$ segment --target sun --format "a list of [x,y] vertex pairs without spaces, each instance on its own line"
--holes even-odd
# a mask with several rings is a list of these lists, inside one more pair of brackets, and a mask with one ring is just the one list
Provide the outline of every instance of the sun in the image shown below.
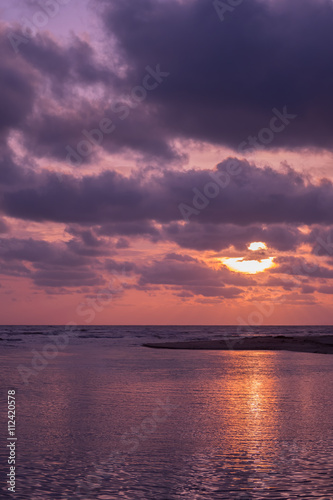
[[222,261],[229,269],[233,271],[240,272],[248,274],[254,274],[265,271],[265,270],[270,268],[274,266],[274,257],[270,257],[265,259],[259,260],[245,260],[242,258],[230,258],[222,259]]
[[266,244],[263,242],[253,242],[248,246],[248,250],[254,251],[261,250],[261,249],[266,250],[267,248]]
[[[235,258],[225,258],[221,259],[224,264],[232,271],[244,273],[249,274],[256,274],[264,271],[275,266],[274,261],[274,257],[269,257],[260,259],[252,260],[248,260],[243,257],[237,257]],[[263,250],[267,250],[267,245],[263,242],[253,242],[248,246],[248,250],[253,251]]]

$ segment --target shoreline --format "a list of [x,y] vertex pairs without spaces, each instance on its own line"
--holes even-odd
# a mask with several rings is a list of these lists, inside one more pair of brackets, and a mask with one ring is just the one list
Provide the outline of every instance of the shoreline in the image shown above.
[[257,350],[255,351],[264,350],[275,351],[282,350],[296,352],[327,354],[333,354],[333,335],[317,336],[291,337],[280,335],[279,336],[255,337],[227,338],[219,340],[173,342],[153,343],[145,343],[141,346],[152,348],[171,349],[194,350],[235,350],[242,351]]

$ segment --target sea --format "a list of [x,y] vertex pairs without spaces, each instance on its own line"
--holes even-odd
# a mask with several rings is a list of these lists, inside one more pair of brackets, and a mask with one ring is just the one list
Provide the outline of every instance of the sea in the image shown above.
[[[0,497],[22,500],[72,499],[125,500],[314,499],[333,500],[333,355],[276,351],[215,351],[152,349],[141,344],[152,342],[231,339],[236,340],[243,336],[276,336],[333,335],[333,326],[261,326],[241,329],[235,326],[0,326]],[[14,491],[9,491],[10,481],[14,484]]]

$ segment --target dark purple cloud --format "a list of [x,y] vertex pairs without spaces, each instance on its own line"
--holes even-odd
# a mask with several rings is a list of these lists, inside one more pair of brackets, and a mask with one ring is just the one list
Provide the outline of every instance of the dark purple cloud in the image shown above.
[[262,283],[263,286],[270,287],[281,287],[285,289],[286,291],[290,291],[297,287],[297,283],[293,280],[289,278],[284,280],[275,276],[270,276],[266,281]]
[[139,236],[149,238],[153,241],[157,242],[160,238],[160,231],[156,228],[152,222],[144,221],[139,221],[137,222],[113,222],[107,223],[99,227],[97,231],[100,235],[115,236],[119,235],[131,237],[135,236]]
[[148,283],[158,285],[158,284],[173,285],[190,284],[193,286],[199,286],[204,279],[206,286],[222,286],[223,284],[221,279],[215,271],[193,258],[180,260],[175,256],[169,254],[161,261],[155,261],[153,264],[143,267],[141,271],[142,275],[139,284],[144,285]]
[[311,279],[315,278],[326,279],[333,279],[333,269],[332,269],[319,265],[314,261],[312,262],[303,258],[290,256],[280,256],[276,258],[275,263],[279,265],[275,268],[273,268],[271,272],[292,275],[296,277],[301,276],[305,276]]
[[89,286],[101,284],[104,282],[96,265],[96,261],[72,251],[71,245],[67,245],[63,243],[51,243],[41,240],[10,238],[0,238],[0,274],[8,274],[12,275],[29,276],[37,286],[46,287],[66,287]]
[[[138,223],[144,223],[142,231],[157,237],[158,231],[151,226],[155,222],[166,224],[184,219],[181,207],[186,206],[193,210],[188,220],[201,224],[232,224],[241,226],[254,225],[254,234],[264,234],[280,249],[289,249],[295,246],[299,237],[298,231],[292,227],[285,229],[280,225],[287,224],[329,224],[333,222],[333,187],[331,182],[325,181],[318,185],[312,183],[291,169],[279,172],[267,167],[262,169],[245,161],[234,160],[239,168],[238,175],[231,176],[226,184],[224,183],[227,161],[223,162],[214,170],[172,170],[146,177],[134,172],[128,178],[114,171],[107,171],[95,176],[86,176],[80,179],[65,174],[60,180],[55,174],[49,172],[40,174],[31,186],[6,189],[0,195],[0,208],[7,215],[28,220],[104,225],[101,234],[119,233],[125,236],[140,231]],[[210,200],[205,195],[207,184],[215,182],[215,197]],[[258,224],[276,224],[276,227],[257,229]],[[222,188],[217,184],[223,179]],[[236,240],[242,239],[236,233]],[[243,234],[243,242],[247,238]]]
[[[272,108],[298,116],[268,143],[260,143],[258,147],[295,149],[300,147],[333,148],[331,84],[333,76],[331,63],[333,52],[333,7],[331,2],[323,0],[296,0],[290,3],[284,0],[277,5],[259,0],[249,0],[238,6],[222,24],[212,3],[204,0],[156,2],[152,0],[112,1],[99,3],[103,7],[101,17],[104,29],[104,51],[99,52],[86,40],[73,35],[69,43],[61,43],[42,31],[21,47],[16,55],[7,39],[11,31],[3,28],[0,37],[0,96],[0,131],[21,130],[23,143],[35,157],[65,160],[69,147],[78,153],[80,141],[87,140],[82,131],[100,130],[101,120],[112,122],[112,132],[104,133],[99,145],[91,144],[91,155],[81,155],[78,164],[93,163],[100,152],[117,153],[135,152],[147,159],[173,162],[186,160],[186,152],[175,149],[174,140],[183,138],[238,148],[239,144],[271,125],[274,114]],[[274,130],[279,129],[284,119],[274,119]],[[99,99],[92,98],[98,92]],[[143,85],[148,82],[148,91]]]
[[6,261],[18,260],[36,263],[37,265],[41,265],[45,264],[57,266],[57,265],[66,266],[80,266],[88,263],[88,260],[83,257],[79,257],[68,250],[65,244],[50,243],[42,240],[9,238],[0,238],[0,257]]
[[0,238],[0,257],[6,261],[17,260],[21,260],[34,262],[51,258],[49,257],[53,254],[51,245],[44,241],[38,241],[31,239],[25,239],[27,240],[12,238]]
[[[149,97],[151,92],[144,89],[145,95],[143,100],[132,90],[141,83],[147,72],[145,67],[140,80],[134,86],[118,88],[116,75],[113,68],[117,57],[115,53],[112,59],[100,56],[90,44],[74,35],[67,45],[59,43],[45,32],[41,32],[20,46],[20,50],[16,54],[10,42],[11,38],[17,30],[13,30],[2,28],[0,34],[0,53],[1,57],[0,70],[0,130],[6,133],[11,129],[20,130],[23,143],[30,153],[39,158],[53,158],[67,162],[69,166],[77,166],[94,161],[99,151],[96,144],[91,144],[91,155],[81,155],[79,163],[71,157],[67,160],[68,147],[79,152],[79,143],[87,139],[83,132],[90,134],[92,130],[102,131],[101,148],[111,153],[134,151],[151,159],[161,158],[179,161],[184,159],[186,155],[176,151],[167,138],[168,134],[159,116],[149,105]],[[101,129],[101,122],[105,123],[106,119],[110,125]],[[99,101],[92,97],[97,91],[100,96]]]
[[35,271],[32,275],[35,284],[40,287],[68,287],[95,286],[102,285],[106,282],[102,277],[95,272],[87,269],[75,269],[73,270],[49,268],[51,269],[43,269]]
[[232,244],[238,250],[244,252],[252,241],[264,241],[268,246],[280,251],[286,251],[295,250],[304,239],[302,234],[296,227],[290,226],[273,225],[268,227],[257,225],[241,226],[233,224],[216,224],[210,223],[202,224],[197,222],[193,222],[185,225],[178,223],[173,223],[165,227],[164,234],[165,238],[175,242],[180,246],[184,248],[199,250],[211,250],[220,251],[227,248]]
[[332,295],[333,293],[333,286],[322,286],[318,288],[317,287],[317,292],[324,294]]
[[116,244],[116,248],[119,249],[125,249],[130,247],[130,243],[128,239],[122,237],[120,237]]
[[332,227],[324,227],[318,226],[313,228],[307,238],[307,242],[309,242],[312,246],[312,253],[319,256],[328,256],[333,257],[333,232]]
[[98,238],[93,228],[86,227],[82,227],[77,225],[73,225],[66,228],[66,232],[74,236],[70,241],[66,241],[66,245],[69,250],[75,254],[84,256],[89,257],[95,257],[108,255],[117,253],[108,240],[103,238]]
[[105,269],[110,272],[113,273],[123,274],[124,276],[130,273],[136,272],[137,271],[137,267],[135,263],[127,261],[116,261],[112,259],[107,259],[105,262]]
[[9,227],[1,218],[0,220],[0,233],[5,233],[9,231]]
[[[40,108],[38,116],[29,117],[24,128],[25,145],[38,157],[52,157],[65,162],[68,167],[78,167],[89,162],[93,165],[100,152],[104,150],[110,154],[114,154],[131,150],[145,156],[146,160],[159,158],[170,161],[179,161],[184,159],[186,155],[180,153],[165,141],[166,131],[162,124],[153,114],[146,110],[144,104],[140,105],[140,109],[132,109],[125,121],[120,121],[117,115],[111,109],[113,103],[98,105],[83,98],[79,101],[73,97],[69,101],[63,100],[63,107],[61,113],[50,112],[49,108],[52,108],[52,101],[47,102]],[[107,127],[102,130],[101,123],[107,120]],[[114,104],[118,102],[115,97]],[[83,150],[81,145],[84,140]]]
[[36,98],[36,91],[37,75],[29,65],[23,60],[18,64],[17,60],[8,42],[5,31],[1,28],[0,33],[0,133],[2,136],[12,129],[22,126],[27,115],[32,111],[34,102]]
[[0,140],[0,196],[3,189],[4,190],[16,189],[23,186],[26,187],[30,185],[36,188],[36,185],[39,181],[35,174],[35,167],[34,160],[30,157],[26,157],[19,163],[15,157],[15,155],[11,148],[6,144],[5,140]]
[[107,30],[117,40],[121,61],[128,69],[126,76],[119,79],[119,87],[135,85],[148,61],[160,62],[161,69],[170,72],[170,76],[152,97],[172,136],[202,140],[235,148],[245,139],[267,126],[272,115],[272,108],[282,109],[286,105],[289,113],[297,115],[297,119],[281,133],[276,134],[273,141],[265,147],[315,147],[332,149],[333,139],[331,85],[333,77],[332,61],[333,55],[333,4],[328,0],[303,0],[271,2],[248,0],[240,5],[221,23],[212,3],[202,0],[157,2],[153,0],[123,1],[106,1],[103,17]]
[[194,295],[197,295],[207,297],[217,297],[221,299],[231,299],[239,297],[243,293],[242,289],[235,287],[217,287],[201,285],[202,286],[185,285],[183,289],[188,290]]
[[98,240],[91,229],[81,229],[72,227],[67,230],[77,237],[67,242],[49,242],[41,240],[10,238],[0,238],[0,274],[6,274],[16,276],[30,277],[38,287],[75,287],[104,285],[105,281],[102,273],[125,276],[136,272],[136,265],[131,262],[114,260],[106,257],[117,253],[110,244],[108,249],[107,242]]
[[30,277],[32,273],[31,274],[31,270],[28,267],[21,263],[15,262],[1,261],[0,259],[0,275],[18,277]]
[[[225,286],[234,284],[244,285],[246,278],[241,277],[242,281],[238,283],[238,277],[236,273],[232,273],[225,268],[218,269],[214,269],[196,259],[185,255],[168,254],[161,260],[155,260],[149,265],[144,266],[139,269],[141,275],[138,282],[140,289],[145,289],[148,285],[148,289],[152,286],[166,286],[176,291],[176,294],[187,292],[196,295],[202,295],[208,297],[233,298],[241,294],[243,289],[233,286]],[[250,279],[247,284],[251,284]],[[234,276],[234,281],[231,276]]]
[[[54,89],[61,91],[62,95],[65,89],[58,84],[81,83],[86,84],[103,83],[107,85],[111,83],[113,74],[111,70],[97,61],[97,55],[88,42],[77,37],[73,36],[69,47],[61,45],[44,33],[30,39],[28,44],[20,44],[20,54],[22,58],[44,75],[52,78],[55,85]],[[70,90],[65,87],[67,91]]]

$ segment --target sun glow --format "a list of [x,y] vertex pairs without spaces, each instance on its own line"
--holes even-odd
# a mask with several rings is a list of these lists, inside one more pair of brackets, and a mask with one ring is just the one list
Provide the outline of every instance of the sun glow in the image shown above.
[[264,242],[253,242],[249,245],[248,250],[255,251],[260,250],[264,250],[268,248]]
[[222,261],[230,270],[250,274],[254,274],[265,271],[267,269],[274,267],[274,257],[270,257],[265,259],[259,260],[245,260],[242,258],[230,258],[222,259]]

